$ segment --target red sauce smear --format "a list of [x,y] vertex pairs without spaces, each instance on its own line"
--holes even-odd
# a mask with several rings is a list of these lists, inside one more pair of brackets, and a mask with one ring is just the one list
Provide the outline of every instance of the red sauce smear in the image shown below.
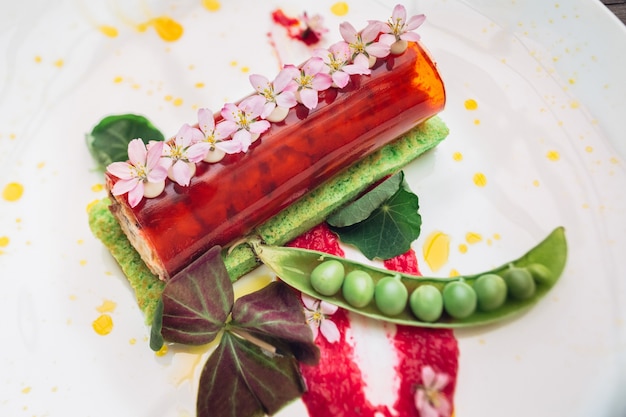
[[272,18],[275,23],[285,28],[290,38],[296,40],[300,41],[309,46],[318,43],[321,39],[319,34],[314,30],[308,26],[302,27],[299,19],[287,16],[281,9],[277,9],[272,12]]
[[[438,373],[446,373],[450,380],[442,392],[452,405],[456,383],[459,352],[457,342],[452,331],[443,329],[429,329],[406,326],[397,326],[396,334],[390,338],[390,347],[396,350],[399,360],[395,370],[396,376],[400,382],[396,400],[391,411],[387,406],[372,404],[365,395],[365,383],[360,369],[354,359],[354,349],[346,340],[344,335],[351,325],[345,310],[339,309],[331,318],[340,330],[341,338],[337,343],[330,343],[320,335],[316,341],[321,353],[320,363],[316,366],[301,365],[301,370],[308,387],[302,398],[310,416],[319,416],[326,415],[338,417],[419,416],[414,400],[417,385],[422,383],[421,371],[424,366],[429,365]],[[326,225],[322,224],[291,242],[291,246],[324,251],[333,255],[344,256],[344,252],[339,246],[337,238]],[[413,274],[419,274],[417,260],[414,251],[410,250],[406,253],[384,263],[386,268]],[[391,380],[389,386],[393,385]]]

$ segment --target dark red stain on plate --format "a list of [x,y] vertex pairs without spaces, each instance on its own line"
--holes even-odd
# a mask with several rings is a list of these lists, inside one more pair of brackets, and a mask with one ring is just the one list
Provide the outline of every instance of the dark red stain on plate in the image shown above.
[[[337,343],[330,343],[321,335],[315,340],[322,354],[318,366],[302,365],[301,369],[308,388],[302,398],[310,416],[363,417],[419,416],[414,399],[417,386],[422,382],[421,372],[424,366],[429,365],[438,373],[446,373],[450,378],[443,392],[452,405],[455,390],[459,355],[457,342],[452,331],[443,329],[427,329],[408,326],[398,326],[394,335],[390,337],[390,349],[395,349],[399,359],[395,371],[397,381],[389,381],[389,386],[399,386],[396,399],[391,411],[387,406],[372,404],[365,395],[366,386],[360,369],[354,358],[354,350],[345,337],[350,327],[349,317],[345,310],[339,309],[331,318],[340,330],[341,338]],[[345,256],[336,237],[324,223],[291,242],[291,246],[317,250],[340,256]],[[414,252],[410,251],[384,263],[386,268],[413,274],[419,274],[417,259]]]

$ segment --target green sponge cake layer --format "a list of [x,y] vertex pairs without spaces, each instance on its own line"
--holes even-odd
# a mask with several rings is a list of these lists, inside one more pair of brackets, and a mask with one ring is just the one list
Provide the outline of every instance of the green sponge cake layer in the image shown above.
[[[372,184],[389,175],[394,173],[425,152],[439,144],[448,135],[448,128],[439,117],[435,116],[416,127],[390,144],[354,164],[257,228],[254,233],[270,245],[283,245],[323,221],[335,210],[358,196]],[[157,302],[165,284],[153,275],[132,246],[108,208],[111,200],[104,198],[89,207],[89,224],[94,235],[104,243],[119,264],[134,290],[140,308],[150,323]],[[230,276],[233,281],[257,267],[258,262],[252,250],[246,245],[240,245],[228,254],[224,253],[224,260]]]

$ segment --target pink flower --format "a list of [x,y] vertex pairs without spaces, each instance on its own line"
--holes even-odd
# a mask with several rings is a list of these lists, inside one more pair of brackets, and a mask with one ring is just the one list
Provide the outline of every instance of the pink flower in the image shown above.
[[170,159],[170,165],[168,174],[171,179],[182,186],[188,186],[191,178],[195,173],[195,163],[201,161],[206,154],[210,146],[207,142],[199,142],[201,132],[185,123],[179,130],[172,144],[166,143],[163,148],[163,156]]
[[128,150],[129,162],[113,162],[107,167],[107,171],[120,179],[114,185],[112,191],[112,195],[121,195],[128,192],[128,200],[131,207],[137,206],[144,196],[145,183],[159,183],[164,181],[167,176],[167,168],[160,163],[164,142],[155,142],[148,150],[142,139],[132,139],[128,145]]
[[[328,89],[332,84],[332,80],[331,76],[323,72],[324,66],[324,61],[318,57],[313,57],[304,63],[295,79],[297,86],[297,92],[299,96],[299,100],[309,109],[314,109],[318,103],[318,92]],[[285,66],[291,68],[295,68],[292,66]]]
[[[343,38],[348,43],[354,61],[360,55],[364,55],[368,60],[371,58],[383,58],[389,55],[390,51],[390,47],[388,43],[374,41],[379,36],[381,26],[380,22],[372,21],[360,32],[357,32],[355,28],[348,22],[340,23],[340,32]],[[370,60],[370,66],[374,64]]]
[[277,106],[282,108],[289,109],[296,105],[297,101],[294,93],[297,87],[294,80],[298,73],[294,67],[288,67],[281,70],[272,83],[265,76],[254,74],[249,77],[251,84],[258,94],[265,98],[265,102],[263,111],[259,117],[266,119]]
[[425,19],[425,15],[421,14],[413,16],[407,20],[406,18],[407,14],[404,5],[399,4],[394,7],[391,18],[381,26],[381,32],[394,35],[396,41],[403,40],[417,42],[420,38],[419,34],[411,32],[421,26]]
[[355,74],[367,75],[371,73],[367,58],[363,55],[358,55],[354,63],[350,64],[350,49],[348,43],[342,41],[334,44],[327,49],[319,49],[315,50],[313,55],[322,59],[326,65],[325,72],[331,75],[333,82],[338,88],[342,88],[346,86],[350,79],[350,75]]
[[230,103],[225,104],[220,113],[224,119],[225,128],[234,130],[233,140],[240,145],[242,152],[246,152],[252,142],[258,138],[260,134],[264,132],[270,128],[270,123],[265,120],[258,120],[264,109],[265,99],[259,95],[255,95],[243,100],[238,106],[234,104]]
[[306,320],[312,330],[314,339],[315,340],[320,332],[326,338],[328,342],[333,343],[339,341],[340,337],[339,331],[335,323],[331,321],[328,317],[336,312],[339,307],[321,300],[316,299],[302,293],[301,298],[305,308],[305,314]]
[[450,403],[442,392],[443,388],[447,385],[449,378],[447,374],[443,373],[437,373],[429,366],[425,366],[422,370],[422,384],[418,386],[415,396],[415,405],[419,412],[421,417],[449,417],[452,411]]
[[215,124],[214,116],[212,111],[206,108],[202,108],[198,110],[198,125],[203,137],[200,141],[208,143],[210,147],[207,152],[217,149],[225,153],[230,154],[236,153],[241,151],[241,147],[239,143],[231,140],[227,140],[234,131],[232,128],[223,123]]

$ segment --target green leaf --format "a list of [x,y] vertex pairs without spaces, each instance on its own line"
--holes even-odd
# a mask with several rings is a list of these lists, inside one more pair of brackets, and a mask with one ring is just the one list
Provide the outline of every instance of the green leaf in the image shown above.
[[404,253],[410,249],[410,245],[419,235],[421,227],[421,217],[418,212],[419,206],[418,197],[403,186],[390,198],[382,204],[365,220],[351,226],[341,228],[331,227],[343,242],[354,245],[369,259],[379,258],[385,260]]
[[130,141],[136,138],[141,138],[146,144],[151,140],[155,140],[160,141],[164,140],[164,136],[145,116],[130,114],[125,114],[121,115],[114,115],[103,118],[93,129],[92,132],[86,135],[86,140],[89,151],[96,162],[99,170],[104,171],[109,163],[128,160],[127,148]]
[[306,321],[301,302],[295,292],[283,282],[278,281],[270,284],[261,290],[242,297],[237,300],[233,308],[231,326],[242,329],[256,337],[278,348],[282,354],[290,353],[299,361],[312,365],[316,364],[319,359],[319,350],[313,342],[313,334]]
[[163,337],[161,333],[163,320],[163,302],[161,297],[157,303],[154,313],[152,323],[150,335],[150,340],[149,344],[151,349],[156,352],[160,350],[163,347],[164,341]]
[[330,225],[336,227],[346,227],[360,222],[367,219],[381,204],[387,200],[397,192],[404,179],[404,173],[400,171],[383,182],[364,195],[328,217],[327,222]]
[[162,293],[163,309],[162,335],[165,340],[190,345],[197,345],[210,343],[224,326],[234,302],[234,293],[229,276],[221,256],[221,250],[220,246],[215,246],[169,280]]
[[225,332],[219,345],[205,365],[201,374],[197,402],[197,417],[217,416],[225,417],[260,416],[275,413],[286,404],[299,397],[305,388],[297,363],[293,357],[289,356],[272,355],[253,344],[229,332]]

